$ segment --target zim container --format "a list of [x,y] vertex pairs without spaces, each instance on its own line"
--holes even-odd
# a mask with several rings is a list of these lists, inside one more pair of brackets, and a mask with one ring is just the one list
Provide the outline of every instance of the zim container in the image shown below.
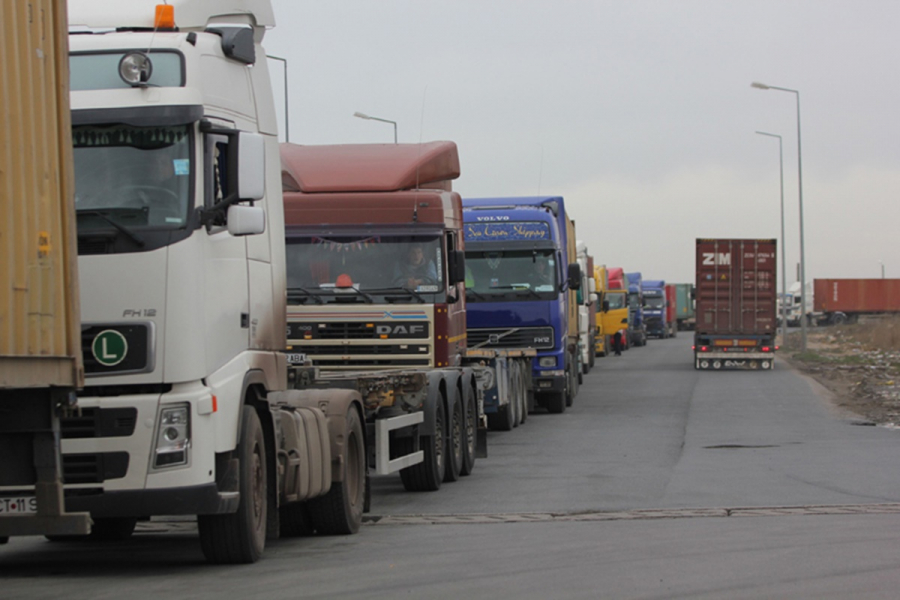
[[776,241],[772,239],[696,239],[696,334],[719,335],[753,335],[774,334],[776,326]]

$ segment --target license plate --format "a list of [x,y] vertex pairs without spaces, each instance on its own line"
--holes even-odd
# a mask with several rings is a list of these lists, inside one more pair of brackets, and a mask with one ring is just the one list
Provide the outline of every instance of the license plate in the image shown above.
[[306,363],[308,359],[306,354],[302,353],[286,353],[287,362],[293,365],[302,365]]
[[6,497],[0,499],[0,514],[33,514],[37,512],[37,502],[35,497]]

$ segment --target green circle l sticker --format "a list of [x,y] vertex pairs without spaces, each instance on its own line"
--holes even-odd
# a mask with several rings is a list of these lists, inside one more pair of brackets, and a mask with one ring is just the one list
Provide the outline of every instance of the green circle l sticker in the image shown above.
[[109,329],[102,331],[96,335],[92,343],[92,352],[95,359],[102,365],[107,367],[111,367],[116,365],[123,361],[127,354],[128,348],[128,344],[126,339],[119,331]]

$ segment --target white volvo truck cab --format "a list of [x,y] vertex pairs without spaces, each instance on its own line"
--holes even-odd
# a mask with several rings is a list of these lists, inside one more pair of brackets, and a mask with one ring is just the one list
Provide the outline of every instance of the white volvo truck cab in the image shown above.
[[[258,558],[266,537],[308,528],[308,510],[288,511],[290,502],[327,494],[334,482],[346,521],[319,528],[351,534],[360,524],[366,471],[362,428],[352,422],[361,406],[349,392],[337,392],[338,402],[322,393],[286,392],[289,371],[284,356],[286,329],[283,207],[276,117],[262,39],[275,20],[268,0],[173,0],[158,8],[155,1],[69,0],[71,89],[85,387],[78,397],[80,417],[63,422],[62,444],[67,509],[91,512],[95,535],[112,538],[130,535],[136,520],[155,515],[198,515],[201,546],[213,562],[252,562]],[[329,452],[353,453],[352,481],[342,487],[347,457],[331,459]]]

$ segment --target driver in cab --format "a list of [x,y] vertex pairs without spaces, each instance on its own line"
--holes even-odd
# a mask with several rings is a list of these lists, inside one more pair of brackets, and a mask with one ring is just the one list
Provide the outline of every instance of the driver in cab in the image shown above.
[[396,286],[414,290],[424,284],[438,284],[438,277],[434,262],[425,258],[423,244],[414,244],[409,247],[405,262],[396,265],[393,281]]

